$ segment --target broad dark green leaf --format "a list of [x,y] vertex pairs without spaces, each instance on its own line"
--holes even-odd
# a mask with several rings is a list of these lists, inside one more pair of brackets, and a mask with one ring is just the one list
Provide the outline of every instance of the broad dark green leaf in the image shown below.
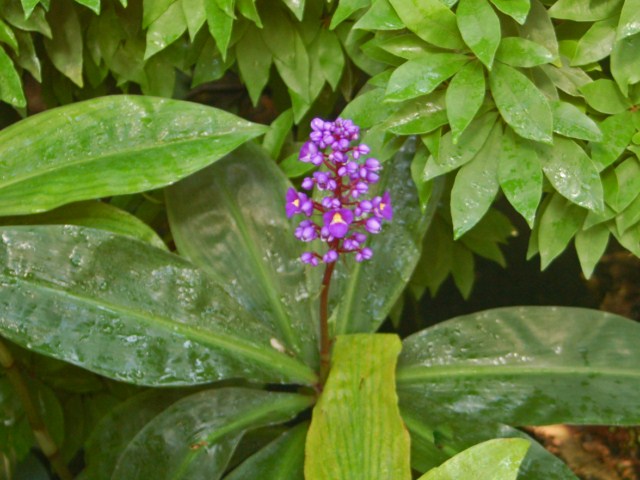
[[554,18],[582,22],[603,20],[616,14],[620,9],[624,0],[597,0],[593,1],[577,0],[558,0],[549,10],[550,16]]
[[501,40],[500,45],[496,53],[496,59],[502,62],[515,67],[531,67],[551,62],[554,57],[544,46],[525,38],[517,37],[506,37]]
[[617,41],[614,45],[611,54],[610,61],[611,73],[624,97],[628,95],[630,86],[640,82],[640,69],[638,69],[638,59],[640,56],[640,35],[634,35]]
[[529,0],[491,0],[497,9],[510,16],[520,24],[524,24],[528,16],[531,5]]
[[170,187],[167,192],[167,204],[171,228],[178,250],[223,283],[231,294],[253,315],[278,332],[282,348],[311,365],[316,365],[318,355],[316,339],[317,323],[317,294],[321,286],[312,281],[299,258],[305,246],[293,236],[294,223],[286,218],[284,209],[286,192],[290,184],[274,162],[259,147],[248,145],[231,154],[222,161]]
[[617,39],[619,40],[634,35],[640,31],[640,0],[625,0],[621,13],[617,29]]
[[628,109],[631,105],[630,101],[623,95],[614,81],[609,79],[599,79],[586,84],[579,88],[589,106],[599,112],[612,115],[621,113]]
[[407,135],[428,133],[447,123],[447,113],[445,109],[445,103],[444,92],[438,91],[429,95],[416,98],[403,103],[400,108],[383,122],[384,127],[394,134],[401,135]]
[[457,23],[462,37],[471,50],[484,65],[490,70],[492,66],[495,53],[500,43],[501,33],[500,20],[487,0],[460,0],[456,12]]
[[579,40],[571,62],[572,66],[584,65],[601,60],[609,55],[612,51],[616,36],[616,27],[619,21],[615,16],[601,21],[595,22],[583,36]]
[[472,252],[462,244],[457,242],[453,244],[453,249],[451,273],[456,287],[464,299],[467,300],[471,292],[475,279],[475,262]]
[[[294,52],[294,55],[284,60],[280,58],[280,54],[274,53],[274,62],[279,73],[288,88],[297,94],[303,102],[310,103],[310,58],[302,38],[296,31],[293,31],[291,44],[286,48]],[[293,108],[295,121],[300,121],[302,115],[296,115],[296,109],[294,104]]]
[[498,180],[505,195],[511,204],[525,219],[532,229],[534,224],[537,210],[542,195],[543,175],[537,151],[530,141],[523,139],[508,129],[503,136],[502,152],[498,167]]
[[560,137],[555,137],[553,146],[538,145],[540,159],[544,173],[552,185],[559,193],[572,202],[587,209],[595,211],[602,211],[604,207],[603,200],[603,191],[602,184],[597,167],[580,146],[571,140]]
[[353,26],[354,29],[377,30],[399,30],[406,27],[393,8],[389,0],[373,0],[371,7],[367,11]]
[[419,480],[464,480],[473,478],[475,480],[516,480],[519,468],[529,448],[529,443],[526,439],[508,438],[490,440],[474,446],[456,455],[440,466],[423,475]]
[[580,229],[586,216],[587,211],[570,202],[560,195],[556,193],[546,205],[541,215],[537,233],[537,240],[538,248],[541,260],[541,270],[546,269],[549,264],[559,255],[563,252],[573,237]]
[[236,48],[238,67],[248,91],[254,106],[258,104],[261,94],[269,79],[269,74],[272,63],[272,56],[271,52],[262,40],[260,31],[255,25],[249,25],[246,29],[244,34],[237,44]]
[[451,191],[451,214],[453,223],[454,239],[457,239],[469,230],[482,218],[489,208],[499,190],[497,171],[502,149],[502,128],[500,123],[496,123],[490,133],[485,144],[470,162],[463,166],[458,173]]
[[70,0],[59,0],[54,2],[48,15],[48,20],[56,26],[51,39],[45,39],[44,44],[50,59],[56,68],[78,86],[82,88],[83,84],[82,67],[83,69],[83,44],[80,20],[75,9],[72,5]]
[[214,38],[216,45],[222,56],[223,60],[226,59],[227,51],[231,38],[233,23],[233,18],[225,13],[218,5],[215,1],[210,0],[205,2],[205,8],[208,27],[210,34]]
[[469,125],[479,110],[484,100],[486,87],[482,65],[477,62],[471,62],[466,65],[454,76],[449,85],[446,92],[446,112],[451,129],[452,142],[456,144],[460,136]]
[[151,23],[147,31],[146,38],[146,48],[144,56],[145,60],[166,48],[182,36],[187,29],[188,25],[187,20],[192,14],[185,15],[181,2],[175,2],[159,17]]
[[386,91],[386,99],[392,101],[402,101],[430,93],[442,83],[461,69],[468,60],[464,55],[453,53],[426,53],[419,57],[408,61],[396,69],[391,76]]
[[333,348],[331,369],[322,393],[313,411],[313,415],[306,442],[305,477],[318,480],[351,479],[386,479],[411,480],[410,461],[410,439],[399,413],[395,388],[395,373],[397,358],[401,348],[401,343],[396,335],[384,334],[357,334],[337,337]]
[[265,479],[274,480],[304,480],[305,439],[309,427],[309,423],[302,423],[286,432],[246,460],[229,475],[225,476],[225,480]]
[[557,101],[553,101],[551,105],[553,116],[553,130],[557,133],[568,137],[597,142],[603,140],[603,135],[598,126],[593,120],[575,106],[567,102]]
[[341,0],[338,4],[336,9],[332,16],[331,21],[329,28],[332,29],[336,28],[338,25],[348,18],[354,13],[362,9],[370,6],[372,0]]
[[556,58],[559,53],[558,41],[556,37],[556,31],[552,23],[546,8],[539,0],[530,0],[530,10],[525,22],[519,29],[520,36],[543,46]]
[[420,257],[423,236],[431,221],[442,190],[443,185],[439,183],[435,186],[427,210],[422,213],[414,184],[411,180],[410,167],[415,148],[411,143],[406,143],[393,160],[386,163],[379,185],[379,194],[388,189],[391,196],[394,212],[393,221],[384,227],[382,232],[370,240],[370,247],[373,251],[373,258],[367,262],[358,263],[349,261],[344,268],[340,266],[334,274],[331,290],[336,295],[334,301],[338,302],[333,311],[332,320],[337,334],[374,332],[384,320],[403,290]]
[[115,379],[145,385],[187,385],[211,382],[217,379],[243,377],[257,380],[314,382],[314,375],[309,368],[273,347],[279,336],[238,305],[221,287],[184,259],[136,240],[104,231],[72,226],[1,227],[0,262],[3,266],[0,295],[0,330],[3,336],[38,353],[58,358]]
[[575,246],[583,274],[587,280],[590,278],[596,266],[601,259],[605,252],[609,241],[609,228],[604,224],[597,224],[588,229],[578,231],[575,237]]
[[17,107],[22,108],[26,106],[26,100],[23,91],[20,77],[16,70],[10,57],[5,53],[4,49],[0,46],[0,100],[1,100]]
[[62,204],[85,199],[143,191],[167,185],[211,163],[248,140],[264,132],[266,127],[250,123],[231,114],[209,107],[181,101],[137,96],[104,97],[50,110],[23,120],[0,132],[0,215],[35,213],[54,208]]
[[624,152],[636,130],[632,121],[632,113],[626,111],[608,117],[598,125],[603,134],[602,142],[590,143],[592,160],[600,172],[610,165]]
[[223,388],[203,391],[177,401],[149,422],[134,438],[120,457],[113,474],[112,479],[143,478],[163,480],[194,479],[205,479],[217,480],[221,478],[238,443],[246,431],[272,424],[288,421],[298,413],[312,404],[313,398],[297,394],[279,393],[241,388]]
[[497,422],[518,425],[546,425],[552,423],[596,424],[637,424],[640,420],[640,405],[636,400],[640,392],[639,351],[637,346],[640,341],[640,323],[600,311],[563,307],[511,307],[491,310],[455,318],[422,331],[405,339],[398,370],[398,391],[402,411],[414,418],[437,418],[441,422]]
[[465,45],[458,29],[455,14],[444,4],[439,0],[389,0],[398,15],[407,28],[426,41],[436,46],[449,49],[463,49]]
[[7,0],[2,0],[0,3],[0,11],[2,11],[3,17],[9,23],[21,30],[28,32],[37,32],[50,39],[52,36],[52,32],[45,16],[45,10],[41,7],[36,7],[30,15],[26,16],[18,2]]
[[525,75],[513,68],[497,62],[489,76],[489,83],[494,100],[503,119],[522,137],[550,144],[552,140],[553,120],[551,109],[545,96]]

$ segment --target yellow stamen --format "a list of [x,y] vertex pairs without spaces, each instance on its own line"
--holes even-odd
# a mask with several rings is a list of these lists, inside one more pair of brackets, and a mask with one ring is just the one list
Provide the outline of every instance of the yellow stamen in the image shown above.
[[340,213],[335,213],[331,221],[331,225],[335,224],[336,223],[341,223],[346,224],[346,223],[343,219]]
[[295,207],[299,207],[300,202],[299,199],[295,199],[292,203]]
[[382,211],[386,208],[386,204],[381,202],[379,206],[380,210],[381,211]]

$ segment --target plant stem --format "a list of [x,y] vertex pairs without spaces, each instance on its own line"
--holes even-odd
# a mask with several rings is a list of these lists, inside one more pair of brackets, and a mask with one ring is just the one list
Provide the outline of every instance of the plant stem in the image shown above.
[[322,287],[320,301],[320,385],[323,386],[327,378],[330,367],[330,356],[331,342],[328,319],[328,306],[329,290],[331,279],[335,266],[335,262],[327,263],[322,282]]
[[7,377],[18,395],[35,438],[42,451],[49,461],[54,470],[61,480],[73,480],[73,476],[66,465],[62,460],[58,448],[52,438],[38,410],[35,405],[28,388],[20,372],[17,364],[10,352],[5,343],[0,340],[0,366],[4,367]]

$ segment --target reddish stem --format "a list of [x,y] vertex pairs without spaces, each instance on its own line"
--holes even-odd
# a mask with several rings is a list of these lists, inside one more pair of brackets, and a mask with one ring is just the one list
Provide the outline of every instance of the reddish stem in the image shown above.
[[323,386],[328,376],[330,365],[330,359],[331,341],[329,329],[328,316],[328,306],[329,290],[331,279],[335,266],[335,262],[327,263],[322,282],[322,288],[320,300],[320,378],[321,386]]

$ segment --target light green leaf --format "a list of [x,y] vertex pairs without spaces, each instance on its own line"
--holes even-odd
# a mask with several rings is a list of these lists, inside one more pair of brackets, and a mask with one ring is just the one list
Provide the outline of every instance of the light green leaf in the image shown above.
[[0,215],[35,213],[80,200],[142,191],[160,187],[176,181],[210,164],[248,140],[264,132],[266,127],[250,123],[231,114],[206,106],[181,101],[139,96],[114,96],[100,98],[53,109],[33,116],[0,131]]
[[[637,226],[640,221],[640,195],[634,199],[624,211],[616,216],[615,221],[615,227],[612,231],[617,237],[626,236],[630,233],[628,231],[632,226]],[[632,234],[630,239],[632,243],[637,241],[637,237],[635,240]]]
[[511,204],[525,219],[532,229],[536,216],[536,212],[542,195],[543,175],[537,152],[532,142],[521,138],[508,128],[503,137],[502,151],[498,167],[498,180],[505,195]]
[[45,17],[45,11],[42,6],[35,8],[31,14],[27,16],[17,2],[8,0],[1,0],[0,7],[4,20],[21,30],[28,32],[37,32],[50,39],[52,35],[51,29]]
[[261,94],[269,79],[269,75],[272,62],[272,54],[263,41],[258,27],[252,25],[248,25],[243,36],[238,42],[236,46],[237,61],[239,69],[254,106],[258,104]]
[[[263,25],[254,0],[237,0],[236,6],[239,12],[246,18],[250,20],[257,26],[262,29]],[[304,1],[299,2],[295,1],[299,5],[301,4],[304,8]]]
[[66,361],[111,378],[143,385],[190,385],[210,382],[224,378],[252,378],[257,381],[313,383],[315,375],[307,366],[274,348],[273,340],[279,337],[239,305],[217,284],[186,260],[137,240],[103,231],[73,226],[1,227],[0,263],[4,266],[1,282],[4,286],[0,292],[0,331],[6,338],[39,353]]
[[568,137],[597,142],[603,140],[603,135],[598,126],[595,122],[575,106],[567,102],[555,101],[551,103],[553,115],[553,130],[557,133]]
[[15,54],[19,53],[18,42],[15,34],[9,25],[0,18],[0,42],[4,43],[10,46]]
[[310,55],[319,62],[324,79],[327,81],[333,90],[337,88],[343,73],[345,66],[345,58],[338,37],[333,33],[325,29],[320,29],[316,38],[310,48]]
[[640,193],[640,163],[637,157],[627,159],[615,167],[615,175],[617,179],[618,189],[615,207],[617,211],[623,211]]
[[395,56],[409,60],[422,56],[425,52],[432,53],[441,53],[441,50],[437,47],[432,46],[412,33],[401,34],[403,33],[379,39],[376,44],[381,48]]
[[571,66],[577,66],[584,65],[601,60],[609,55],[612,51],[616,36],[616,28],[619,20],[615,17],[611,17],[594,23],[584,35],[579,40],[571,62]]
[[[274,58],[274,62],[279,73],[288,88],[296,93],[304,103],[310,104],[310,61],[308,52],[302,38],[297,31],[292,30],[291,43],[286,47],[293,52],[294,56],[288,56],[284,59],[280,58],[278,54],[272,51]],[[301,116],[295,115],[296,110],[294,105],[294,117],[298,122]],[[266,26],[263,34],[266,34]]]
[[502,132],[501,124],[497,123],[492,129],[486,142],[480,151],[474,156],[473,160],[462,167],[456,176],[451,192],[451,214],[453,223],[454,239],[457,239],[469,230],[482,218],[489,208],[499,190],[499,185],[497,175],[497,170],[500,157]]
[[317,480],[391,478],[401,480],[411,480],[409,437],[399,413],[395,388],[395,368],[401,344],[396,335],[381,335],[360,334],[336,337],[330,373],[320,398],[313,410],[313,416],[306,443],[305,477]]
[[458,29],[455,14],[444,4],[439,0],[390,0],[391,4],[406,27],[427,42],[439,47],[450,49],[464,49],[465,45]]
[[100,15],[101,0],[75,0],[75,2],[85,6],[92,10],[95,14]]
[[528,39],[545,47],[556,59],[559,54],[558,42],[556,36],[556,29],[552,23],[546,8],[539,0],[530,0],[531,8],[524,24],[518,28],[521,37]]
[[464,55],[452,53],[426,53],[419,57],[408,61],[396,69],[391,76],[386,91],[386,99],[392,101],[401,101],[430,93],[434,90],[443,82],[460,70],[468,60]]
[[605,19],[615,15],[620,9],[624,0],[589,1],[579,0],[558,0],[549,10],[549,15],[553,18],[578,21],[579,22],[596,21]]
[[24,15],[25,19],[28,19],[37,5],[40,4],[40,0],[21,0],[21,4],[24,11]]
[[407,135],[428,133],[447,123],[447,114],[445,108],[445,103],[444,92],[438,91],[429,95],[416,98],[403,103],[400,108],[383,122],[383,126],[389,131],[398,135]]
[[487,0],[460,0],[457,9],[456,14],[457,22],[461,35],[465,42],[481,62],[490,70],[492,66],[495,53],[500,43],[501,33],[500,20]]
[[1,100],[17,107],[22,108],[26,106],[26,99],[23,91],[20,77],[14,66],[10,57],[5,53],[4,49],[0,45],[0,100]]
[[455,144],[476,115],[484,100],[486,87],[482,65],[477,62],[470,62],[461,69],[452,79],[446,92],[446,113],[450,124],[452,135],[452,142]]
[[605,252],[609,241],[609,228],[604,224],[597,224],[586,230],[579,230],[575,237],[575,246],[583,274],[587,280],[590,278],[596,266],[601,259]]
[[293,117],[291,109],[288,109],[280,114],[271,124],[268,131],[265,135],[263,141],[262,146],[267,152],[271,158],[279,158],[283,146],[287,137],[290,133],[293,126]]
[[617,39],[620,40],[640,32],[640,0],[625,0],[621,13],[617,29]]
[[613,115],[623,112],[628,109],[631,105],[630,101],[623,95],[614,81],[607,79],[599,79],[584,85],[579,89],[584,95],[586,101],[592,108],[602,113]]
[[553,61],[554,56],[543,46],[525,38],[517,37],[504,37],[496,53],[496,59],[502,62],[515,67],[532,67]]
[[143,0],[143,10],[142,27],[146,29],[147,27],[157,19],[174,3],[178,0]]
[[380,124],[390,116],[398,107],[398,103],[384,103],[384,89],[380,88],[374,88],[360,94],[350,102],[346,106],[340,115],[341,117],[352,119],[354,123],[363,128],[368,128]]
[[177,401],[149,422],[134,438],[120,457],[112,478],[142,478],[168,480],[204,478],[216,480],[221,478],[236,447],[246,431],[272,424],[288,421],[312,403],[312,398],[296,394],[280,393],[240,388],[222,388],[202,391]]
[[51,39],[45,39],[44,44],[50,59],[56,68],[78,86],[82,88],[83,84],[82,68],[83,62],[83,53],[82,28],[76,10],[71,4],[70,0],[60,0],[53,3],[51,10],[48,15],[48,20],[57,27]]
[[354,13],[361,9],[369,7],[371,3],[371,0],[341,0],[338,4],[336,9],[332,16],[329,28],[333,30],[341,23],[348,18]]
[[298,178],[303,176],[310,172],[316,168],[313,164],[300,162],[299,157],[299,152],[295,151],[279,163],[280,168],[287,178]]
[[614,162],[625,150],[629,144],[636,130],[633,124],[631,112],[626,111],[608,117],[598,125],[603,135],[603,139],[599,142],[590,144],[592,159],[599,172],[603,170]]
[[299,21],[301,21],[304,13],[305,3],[306,0],[283,0],[284,4],[291,10]]
[[16,63],[29,72],[38,82],[42,82],[41,67],[40,61],[37,55],[31,34],[19,30],[15,32],[18,43],[20,53],[16,61]]
[[546,98],[534,84],[523,74],[509,66],[497,62],[489,76],[490,86],[493,97],[503,119],[522,137],[546,143],[552,143],[553,119],[551,109]]
[[187,29],[187,18],[191,17],[191,13],[185,16],[181,2],[175,2],[159,17],[151,23],[147,31],[146,38],[146,48],[144,56],[145,60],[164,49],[180,38]]
[[495,7],[502,12],[510,16],[520,24],[524,24],[531,8],[530,0],[491,0]]
[[419,480],[457,480],[469,478],[476,480],[516,480],[519,468],[529,448],[529,442],[524,439],[511,438],[507,439],[498,439],[490,440],[474,446],[456,455],[445,463],[422,476]]
[[422,145],[419,145],[411,164],[411,176],[413,181],[417,188],[421,211],[425,211],[433,190],[433,182],[423,180],[422,175],[426,164],[427,156],[426,148]]
[[640,419],[640,405],[636,400],[640,392],[640,352],[637,348],[640,337],[640,324],[616,315],[594,310],[563,307],[511,307],[491,310],[455,318],[417,333],[404,340],[397,373],[398,391],[402,413],[415,418],[437,418],[440,423],[497,422],[515,425],[546,425],[554,423],[592,424],[637,424]]
[[587,211],[570,202],[558,194],[554,194],[546,205],[541,215],[537,239],[539,252],[541,259],[541,270],[546,269],[549,264],[566,248],[570,240],[580,229],[586,216]]
[[235,18],[234,13],[235,1],[237,0],[212,0],[217,3],[218,7],[228,16],[232,18]]
[[628,95],[628,90],[630,86],[640,82],[640,69],[638,69],[638,59],[640,56],[640,35],[635,35],[617,41],[614,45],[611,54],[611,59],[610,63],[612,75],[624,96]]
[[181,0],[179,3],[181,4],[183,17],[186,22],[190,38],[192,42],[199,31],[206,21],[206,15],[205,0]]
[[563,56],[562,61],[562,66],[551,65],[547,64],[540,67],[543,71],[551,80],[556,87],[568,94],[574,96],[583,96],[581,93],[581,88],[593,81],[582,69],[569,67],[565,58]]
[[216,2],[212,0],[208,0],[205,4],[205,8],[208,27],[210,34],[214,38],[216,45],[222,56],[223,60],[225,60],[228,52],[227,51],[231,38],[232,28],[234,23],[233,18],[225,14],[224,10],[221,9]]
[[400,30],[406,27],[405,25],[399,17],[389,1],[390,0],[373,0],[371,7],[367,11],[353,26],[354,29],[375,30]]

